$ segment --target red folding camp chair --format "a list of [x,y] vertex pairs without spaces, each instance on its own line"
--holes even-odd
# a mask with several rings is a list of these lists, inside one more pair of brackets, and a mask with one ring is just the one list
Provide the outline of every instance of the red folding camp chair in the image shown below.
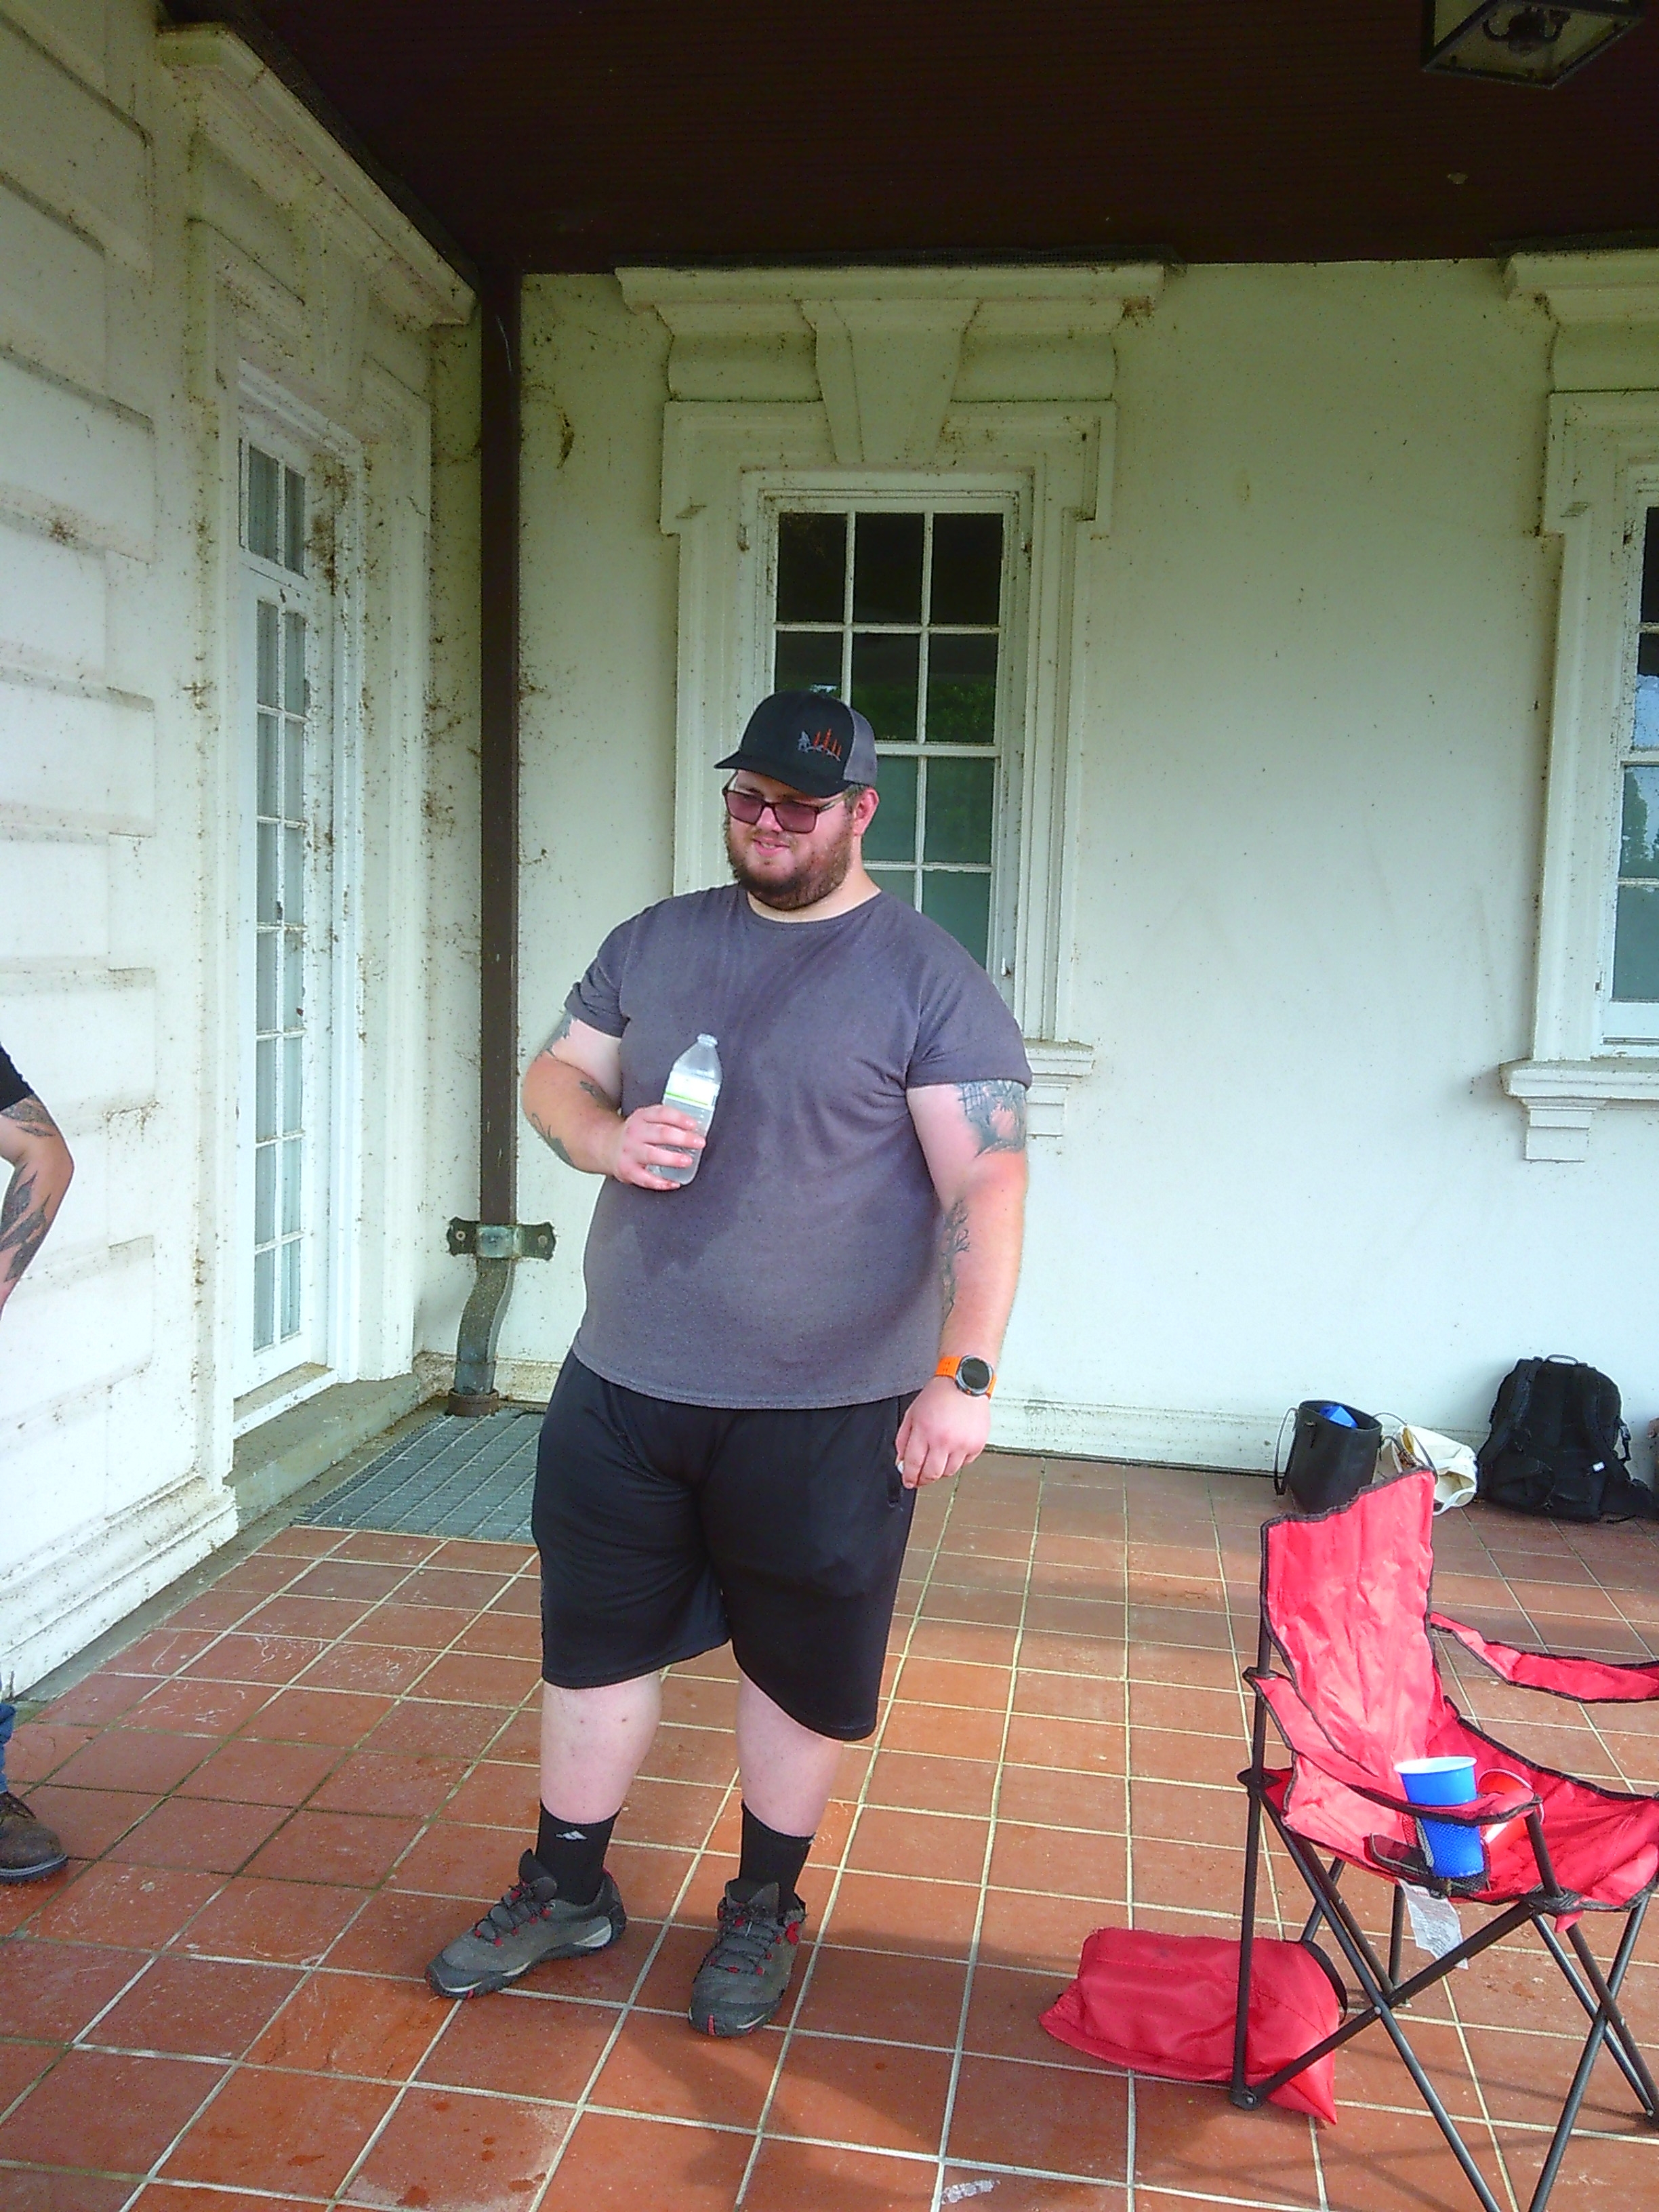
[[[1407,2039],[1397,2012],[1462,1963],[1528,1926],[1534,1928],[1591,2024],[1530,2203],[1542,2212],[1574,2127],[1595,2058],[1606,2045],[1652,2124],[1659,2125],[1659,2093],[1617,2001],[1659,1871],[1659,1800],[1610,1790],[1541,1767],[1472,1726],[1446,1697],[1426,1627],[1443,1629],[1510,1680],[1573,1699],[1637,1701],[1659,1697],[1659,1662],[1625,1665],[1510,1650],[1429,1611],[1433,1477],[1412,1472],[1367,1488],[1345,1507],[1318,1516],[1288,1516],[1263,1526],[1261,1630],[1256,1665],[1244,1671],[1256,1697],[1250,1768],[1239,1778],[1249,1795],[1232,2102],[1253,2110],[1298,2070],[1380,2020],[1486,2212],[1501,2209]],[[1246,2082],[1244,2043],[1264,1813],[1310,1891],[1315,1905],[1303,1941],[1328,1923],[1364,1999],[1337,2030],[1267,2079]],[[1396,1768],[1401,1759],[1463,1754],[1524,1779],[1531,1794],[1485,1796],[1432,1816],[1482,1833],[1481,1870],[1462,1879],[1439,1879],[1428,1868]],[[1495,1911],[1475,1932],[1419,1971],[1401,1978],[1402,1883]],[[1340,1888],[1349,1865],[1395,1884],[1389,1959],[1383,1965]],[[1584,1936],[1578,1917],[1591,1911],[1622,1913],[1625,1922],[1612,1964],[1603,1972]],[[1267,1765],[1269,1716],[1291,1754],[1286,1769]]]

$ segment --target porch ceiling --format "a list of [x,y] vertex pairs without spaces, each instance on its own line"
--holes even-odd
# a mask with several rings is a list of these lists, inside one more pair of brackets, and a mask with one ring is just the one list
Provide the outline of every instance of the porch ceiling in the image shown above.
[[1615,234],[1659,228],[1659,22],[1650,21],[1556,92],[1425,76],[1418,65],[1419,12],[1413,0],[1111,0],[842,1],[831,9],[745,0],[708,9],[653,0],[185,0],[177,15],[257,17],[286,46],[367,145],[478,261],[544,271],[594,270],[643,260],[1044,252],[1096,258],[1163,246],[1190,262],[1482,256],[1514,240]]

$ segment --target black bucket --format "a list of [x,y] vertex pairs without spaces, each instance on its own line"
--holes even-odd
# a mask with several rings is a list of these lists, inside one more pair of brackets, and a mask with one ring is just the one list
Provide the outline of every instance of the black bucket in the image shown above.
[[[1317,1515],[1346,1504],[1373,1480],[1382,1442],[1381,1424],[1372,1416],[1337,1401],[1304,1401],[1295,1410],[1295,1425],[1290,1452],[1282,1475],[1275,1466],[1274,1487],[1281,1495],[1288,1490],[1298,1512]],[[1333,1409],[1347,1420],[1333,1417]]]

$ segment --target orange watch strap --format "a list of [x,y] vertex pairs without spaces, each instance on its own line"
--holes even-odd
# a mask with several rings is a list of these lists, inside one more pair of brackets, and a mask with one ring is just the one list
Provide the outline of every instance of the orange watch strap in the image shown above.
[[[955,1380],[963,1356],[941,1358],[935,1369],[935,1377],[946,1377]],[[988,1361],[984,1363],[991,1370],[991,1382],[982,1395],[988,1398],[994,1395],[996,1382],[996,1371]]]

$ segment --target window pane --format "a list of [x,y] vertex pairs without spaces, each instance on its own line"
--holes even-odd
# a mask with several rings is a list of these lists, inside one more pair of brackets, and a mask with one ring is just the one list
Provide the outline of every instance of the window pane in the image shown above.
[[255,1243],[270,1243],[276,1235],[276,1153],[274,1146],[262,1145],[255,1150]]
[[853,645],[852,705],[870,720],[877,739],[915,744],[917,736],[920,635],[903,635],[855,634]]
[[842,677],[842,634],[779,632],[776,640],[775,689],[780,690],[823,690],[839,696]]
[[297,1334],[301,1325],[301,1245],[296,1240],[282,1245],[282,1336],[287,1338]]
[[982,965],[986,963],[988,951],[990,879],[988,873],[967,874],[930,872],[923,876],[922,910],[952,934]]
[[921,515],[873,514],[856,516],[854,543],[854,614],[855,621],[889,623],[921,623],[924,518]]
[[289,713],[302,714],[306,711],[305,672],[305,617],[296,612],[285,612],[283,618],[284,667],[283,706]]
[[[948,757],[930,760],[927,781],[924,858],[930,861],[988,863],[992,853],[995,764],[992,761]],[[930,910],[924,895],[924,911]]]
[[305,481],[302,476],[291,469],[284,470],[285,487],[283,564],[295,574],[304,574],[305,522]]
[[1618,893],[1613,996],[1618,1001],[1659,1001],[1659,884],[1621,885]]
[[941,514],[935,516],[930,614],[933,623],[957,624],[994,624],[1000,621],[1003,519],[1000,514]]
[[283,919],[294,925],[302,924],[304,920],[304,832],[298,825],[283,829]]
[[277,1027],[277,975],[280,939],[276,931],[259,931],[256,941],[256,1029],[261,1032],[270,1032]]
[[1659,507],[1649,507],[1646,517],[1641,595],[1640,621],[1644,623],[1659,623]]
[[255,1139],[262,1140],[276,1135],[276,1098],[277,1045],[274,1039],[265,1038],[256,1043]]
[[914,757],[888,755],[879,762],[878,809],[863,839],[862,850],[866,864],[884,860],[912,860],[915,857],[917,782],[919,763]]
[[273,458],[250,446],[248,452],[246,539],[249,550],[257,556],[275,562],[278,556],[279,465]]
[[256,920],[261,925],[273,925],[279,919],[276,877],[277,830],[275,823],[261,822],[257,829],[257,895]]
[[1621,878],[1659,878],[1659,767],[1627,767],[1624,773],[1620,872]]
[[278,609],[273,602],[257,601],[257,701],[260,706],[276,708],[281,703],[278,684]]
[[[283,933],[282,940],[284,946],[283,1027],[289,1030],[300,1028],[303,1015],[304,975],[303,939],[299,931],[290,930]],[[268,940],[274,952],[279,940],[273,932]]]
[[915,870],[878,866],[871,868],[870,872],[880,889],[914,906],[916,902],[916,873]]
[[779,516],[777,618],[780,622],[842,622],[844,615],[847,516],[840,514],[795,513]]
[[276,715],[261,713],[258,717],[258,813],[274,817],[279,811],[279,723]]
[[295,1235],[301,1229],[302,1140],[293,1138],[283,1146],[283,1231],[285,1235]]
[[303,1037],[289,1035],[284,1039],[283,1048],[284,1059],[282,1131],[285,1134],[301,1132],[303,1120],[302,1071]]
[[287,718],[284,723],[283,815],[290,822],[302,823],[307,816],[304,802],[305,724],[296,718]]
[[1634,723],[1632,744],[1639,750],[1659,750],[1659,634],[1643,634],[1638,640]]
[[271,1345],[275,1338],[275,1293],[276,1254],[273,1249],[257,1253],[254,1263],[254,1348],[260,1351]]
[[926,734],[929,742],[988,744],[994,741],[998,640],[994,634],[973,636],[933,635],[930,638]]

